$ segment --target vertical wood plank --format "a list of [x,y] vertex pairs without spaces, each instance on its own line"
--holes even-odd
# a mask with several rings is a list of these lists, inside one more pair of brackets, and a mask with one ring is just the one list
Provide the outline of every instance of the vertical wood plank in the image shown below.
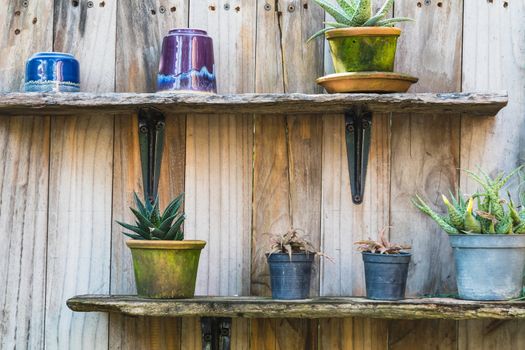
[[[321,295],[365,295],[363,262],[361,256],[355,249],[353,242],[360,239],[377,238],[377,232],[389,223],[390,165],[390,115],[373,115],[372,135],[364,199],[361,205],[352,204],[345,141],[345,124],[343,115],[325,115],[323,122],[322,207],[322,250],[334,259],[335,263],[324,260],[321,269]],[[386,347],[387,335],[387,321],[357,318],[346,319],[320,320],[320,336],[321,348],[340,349],[382,349]]]
[[49,227],[48,248],[46,308],[46,348],[102,349],[107,347],[108,341],[107,315],[74,313],[64,304],[67,298],[80,294],[109,293],[111,206],[113,130],[112,125],[113,119],[106,116],[98,117],[68,117],[54,117],[52,121],[51,144],[49,215],[48,222]]
[[0,233],[3,244],[0,248],[0,294],[1,298],[0,329],[0,349],[38,349],[43,347],[44,335],[45,282],[47,223],[49,151],[49,117],[1,117],[0,123],[0,224],[3,228]]
[[[455,290],[454,268],[451,250],[446,235],[429,218],[425,217],[412,206],[410,199],[415,193],[419,193],[433,205],[439,206],[440,194],[457,187],[458,180],[459,156],[459,116],[444,116],[393,115],[392,124],[391,221],[391,241],[412,244],[413,254],[407,287],[407,295],[414,295],[448,293]],[[403,32],[400,38],[395,70],[420,77],[419,82],[411,89],[416,92],[437,92],[458,91],[461,85],[461,45],[463,1],[442,1],[440,7],[434,0],[427,5],[422,1],[419,7],[415,1],[395,3],[395,16],[409,16],[417,21],[403,25]],[[390,322],[388,339],[403,338],[389,345],[393,348],[401,348],[419,340],[418,346],[422,348],[455,348],[457,321],[428,321]],[[436,327],[440,330],[431,337],[420,338],[427,328],[435,331]]]
[[[321,115],[308,115],[306,110],[305,115],[290,117],[278,115],[256,117],[255,135],[254,188],[254,222],[252,244],[252,295],[269,295],[269,274],[264,253],[268,247],[267,233],[283,233],[291,226],[305,230],[313,242],[319,246],[320,240],[321,163],[322,125]],[[305,43],[306,39],[320,26],[323,19],[323,11],[309,2],[280,0],[275,2],[258,1],[257,43],[256,92],[319,92],[314,80],[323,72],[323,42]],[[317,348],[317,321],[285,319],[281,320],[252,320],[251,348],[268,348],[269,344],[278,349]],[[318,295],[319,271],[316,267],[312,282],[312,295]]]
[[[117,92],[151,92],[155,91],[162,38],[172,27],[187,26],[188,6],[187,0],[176,0],[168,1],[149,0],[139,1],[119,2],[117,13],[117,33],[115,86]],[[111,293],[128,294],[136,293],[131,256],[130,252],[125,243],[126,237],[122,235],[122,229],[113,220],[127,221],[133,219],[128,207],[133,206],[132,195],[134,191],[142,195],[142,179],[138,138],[138,128],[137,115],[117,115],[115,123],[115,164],[114,171],[112,249],[111,260]],[[134,318],[118,315],[110,315],[110,349],[179,349],[182,329],[181,320],[176,318],[152,318],[148,317]],[[185,115],[166,114],[165,142],[159,184],[159,197],[162,207],[174,197],[184,190],[184,176],[186,119]],[[165,13],[160,11],[161,6],[165,8]]]
[[[197,288],[197,294],[220,295],[236,295],[247,294],[249,290],[249,249],[251,221],[251,183],[253,140],[253,127],[252,116],[218,115],[189,115],[188,120],[187,141],[186,188],[186,208],[188,215],[185,227],[188,237],[203,239],[208,242],[201,258]],[[190,27],[205,29],[214,40],[215,64],[219,93],[231,93],[254,92],[254,72],[246,67],[253,67],[255,63],[255,6],[251,1],[239,0],[228,3],[229,8],[202,1],[192,2],[190,6]]]
[[[45,284],[49,158],[50,118],[34,117],[27,116],[11,117],[1,116],[0,121],[0,224],[3,228],[0,232],[0,238],[3,243],[0,249],[0,314],[0,349],[39,349],[44,346],[45,292]],[[27,7],[22,6],[22,1],[13,1],[1,0],[0,7],[3,11],[0,21],[0,91],[20,91],[23,86],[25,67],[25,59],[37,51],[49,51],[52,47],[52,30],[53,10],[52,1],[29,2]]]
[[[207,245],[202,254],[199,269],[196,293],[210,295],[248,295],[249,291],[252,182],[253,132],[253,115],[239,116],[224,114],[220,115],[188,115],[186,177],[186,210],[188,217],[185,227],[187,236],[207,240]],[[244,0],[224,1],[190,1],[189,26],[195,28],[201,28],[207,31],[214,41],[214,54],[218,93],[254,92],[255,40],[256,9],[254,1]],[[196,338],[200,342],[200,325],[191,319],[184,319],[182,347],[190,348]],[[248,319],[235,320],[235,330],[232,334],[232,343],[244,348],[248,347]]]
[[[525,3],[517,1],[480,2],[465,0],[463,54],[463,82],[462,87],[464,91],[506,90],[509,94],[509,105],[494,119],[485,119],[476,121],[471,116],[463,115],[461,121],[461,168],[470,169],[480,166],[485,170],[493,173],[502,170],[508,171],[523,163],[525,134],[524,130],[525,98],[525,38],[523,34],[525,26],[521,19],[525,14]],[[498,322],[494,321],[459,321],[459,348],[463,350],[502,348],[500,349],[519,349],[525,347],[525,322],[521,321]],[[462,172],[460,182],[463,192],[472,193],[478,187]]]
[[[109,116],[79,116],[53,117],[51,124],[50,200],[48,222],[49,227],[46,296],[46,348],[104,349],[108,347],[108,328],[107,315],[86,315],[73,313],[65,306],[65,300],[75,294],[96,293],[108,293],[110,278],[111,218],[113,150],[113,118]],[[116,1],[106,2],[104,7],[96,6],[88,9],[87,2],[74,3],[67,1],[56,1],[54,8],[54,50],[73,53],[80,62],[81,90],[95,92],[114,91],[114,76]]]

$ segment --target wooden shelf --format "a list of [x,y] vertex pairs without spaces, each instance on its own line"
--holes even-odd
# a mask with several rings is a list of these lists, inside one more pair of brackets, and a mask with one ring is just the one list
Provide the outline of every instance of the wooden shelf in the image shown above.
[[66,302],[70,309],[81,312],[114,312],[134,316],[167,316],[171,317],[192,316],[226,317],[267,318],[308,318],[361,317],[396,319],[521,319],[525,318],[525,302],[520,301],[506,302],[483,302],[469,301],[447,298],[433,298],[411,299],[399,301],[376,301],[358,297],[321,297],[313,299],[290,301],[281,301],[263,297],[196,297],[192,299],[176,300],[167,300],[149,299],[132,296],[85,295],[71,298]]
[[370,111],[380,113],[398,112],[405,113],[463,113],[475,116],[493,116],[508,103],[507,93],[417,93],[383,94],[257,94],[216,95],[208,94],[154,93],[106,93],[102,94],[84,93],[63,93],[51,94],[29,93],[0,93],[0,115],[53,115],[76,114],[85,112],[116,113],[135,111],[142,107],[155,107],[164,112],[191,113],[255,113],[259,114],[280,113],[292,114],[303,113],[339,113],[357,105],[366,105]]

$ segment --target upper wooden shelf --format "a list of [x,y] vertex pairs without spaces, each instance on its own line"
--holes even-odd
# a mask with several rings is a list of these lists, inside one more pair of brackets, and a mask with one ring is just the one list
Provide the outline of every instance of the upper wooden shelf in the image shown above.
[[463,113],[475,116],[495,116],[508,102],[507,93],[411,93],[389,94],[267,94],[263,93],[251,94],[216,95],[206,94],[160,93],[62,93],[52,94],[30,93],[0,93],[0,115],[56,115],[73,114],[85,112],[116,113],[135,111],[142,107],[154,107],[166,112],[223,114],[242,113],[284,113],[288,114],[309,113],[339,113],[357,105],[366,105],[372,112],[383,113],[397,112],[406,113]]
[[85,295],[71,298],[66,302],[71,310],[83,312],[92,311],[121,313],[132,316],[166,316],[171,317],[194,316],[224,317],[271,318],[308,318],[363,317],[397,319],[521,319],[525,318],[525,302],[520,301],[506,302],[484,302],[468,301],[446,298],[409,299],[400,301],[376,301],[358,297],[321,297],[312,299],[291,301],[275,300],[263,297],[196,297],[192,299],[175,300],[159,299],[149,299],[132,296]]

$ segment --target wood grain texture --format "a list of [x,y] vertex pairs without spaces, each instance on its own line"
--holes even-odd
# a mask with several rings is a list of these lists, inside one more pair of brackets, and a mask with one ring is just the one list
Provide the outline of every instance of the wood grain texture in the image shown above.
[[166,93],[151,94],[119,93],[96,94],[88,93],[57,94],[19,93],[0,93],[0,112],[5,115],[33,114],[37,115],[82,113],[86,114],[101,113],[116,113],[135,112],[143,106],[155,107],[166,113],[171,112],[201,114],[244,114],[248,113],[265,114],[285,113],[290,114],[319,113],[341,113],[356,105],[366,106],[370,111],[378,113],[409,113],[455,115],[462,113],[474,116],[494,116],[508,103],[506,92],[499,93],[422,93],[376,94],[322,94],[283,93],[232,94],[228,95],[212,94]]
[[[470,89],[481,91],[491,88],[504,88],[509,90],[509,105],[498,115],[507,122],[494,122],[486,119],[474,122],[475,118],[465,115],[461,118],[461,168],[472,169],[478,166],[491,173],[510,170],[524,163],[524,148],[525,134],[524,129],[525,99],[525,39],[522,34],[524,26],[521,19],[525,14],[525,2],[507,2],[506,8],[503,1],[486,2],[480,3],[469,0],[465,0],[463,52],[463,90]],[[461,321],[459,325],[459,350],[482,350],[498,348],[503,349],[519,349],[525,347],[525,339],[524,335],[525,325],[523,321],[502,322],[480,321]],[[461,171],[460,184],[463,192],[472,193],[478,187]],[[519,179],[514,179],[510,189],[517,183]]]
[[[178,27],[186,27],[188,23],[189,0],[171,0],[167,1],[159,0],[131,0],[120,2],[117,11],[115,74],[115,91],[122,92],[156,92],[156,79],[161,50],[162,39],[170,29]],[[160,10],[161,6],[166,10],[163,14]]]
[[43,347],[44,334],[45,284],[47,224],[49,153],[49,118],[20,117],[0,118],[0,224],[3,228],[0,232],[0,238],[3,243],[0,249],[0,309],[0,349],[38,349]]
[[[187,27],[188,0],[158,1],[157,0],[120,2],[117,10],[115,90],[121,92],[152,92],[156,90],[156,77],[163,36],[173,27]],[[124,221],[133,219],[129,208],[132,204],[132,191],[142,193],[142,179],[138,138],[137,114],[131,109],[131,113],[119,115],[115,119],[115,156],[113,203],[113,219]],[[131,318],[118,315],[110,315],[110,349],[180,349],[182,326],[180,319],[170,318]],[[159,182],[159,197],[162,207],[184,190],[185,139],[185,115],[178,115],[166,110],[165,142]],[[113,222],[112,237],[112,271],[111,291],[115,293],[135,293],[135,288],[131,255],[124,243],[126,238],[121,234],[122,228]],[[161,14],[160,6],[167,10]]]
[[[389,181],[390,175],[390,115],[375,114],[373,118],[371,144],[363,205],[353,205],[351,198],[345,138],[345,124],[343,115],[325,115],[323,128],[322,203],[322,251],[334,259],[335,263],[323,259],[321,274],[321,295],[365,295],[363,265],[361,256],[355,249],[353,242],[370,237],[376,239],[378,231],[389,224],[389,208],[388,204],[390,191]],[[356,320],[321,321],[320,336],[322,344],[333,346],[340,344],[343,350],[348,345],[341,344],[338,338],[344,338],[343,333],[351,332],[356,333],[353,346],[374,346],[379,349],[386,341],[386,323],[379,321]],[[370,338],[360,338],[372,334],[383,334],[370,343]]]
[[77,311],[91,312],[95,311],[104,312],[118,312],[133,316],[166,316],[177,317],[196,316],[261,318],[259,317],[278,318],[288,317],[305,318],[331,318],[357,316],[392,319],[493,319],[508,320],[525,318],[525,302],[521,301],[487,302],[460,300],[451,298],[418,298],[395,301],[373,300],[362,297],[318,297],[301,300],[276,300],[269,297],[257,297],[253,296],[237,297],[225,297],[199,296],[189,299],[152,299],[144,298],[134,295],[80,295],[69,299],[67,303],[70,308]]
[[[264,233],[283,233],[291,226],[304,230],[314,244],[318,247],[321,239],[320,222],[321,180],[322,126],[321,116],[309,114],[311,110],[304,105],[298,116],[272,115],[269,120],[266,116],[258,116],[255,131],[256,143],[254,169],[254,225],[252,250],[257,253],[252,263],[256,265],[252,270],[252,293],[261,292],[261,280],[267,286],[267,264],[262,253],[267,248],[268,238]],[[273,3],[258,1],[257,43],[256,92],[312,93],[320,91],[314,81],[323,71],[322,53],[323,43],[318,41],[307,45],[305,41],[323,20],[323,11],[305,2],[280,0]],[[317,348],[317,323],[291,319],[271,323],[272,331],[258,338],[252,334],[251,344],[265,344],[268,340],[264,337],[275,338],[275,347],[279,349]],[[311,283],[311,295],[318,295],[319,271],[316,264]],[[261,320],[256,322],[268,323],[272,321]],[[254,324],[255,330],[261,326]]]
[[[7,117],[3,115],[0,118],[0,226],[0,238],[3,242],[0,251],[0,349],[43,349],[45,332],[45,280],[47,237],[47,209],[48,201],[50,122],[49,117],[37,118],[28,115],[17,117]],[[0,18],[0,91],[20,91],[23,85],[25,69],[25,59],[35,51],[49,51],[52,47],[52,28],[53,14],[52,1],[29,2],[26,7],[22,6],[22,1],[13,1],[1,0],[0,5],[3,13]],[[33,23],[35,17],[37,22]]]
[[1,59],[0,70],[0,92],[19,91],[23,91],[23,87],[25,72],[25,60],[30,57],[33,53],[40,51],[51,51],[53,43],[53,0],[34,1],[28,2],[25,7],[22,0],[1,0],[0,6],[3,10],[0,19],[0,55]]
[[[412,244],[412,259],[407,286],[407,295],[437,294],[455,291],[454,268],[452,254],[446,235],[430,220],[419,213],[409,201],[416,192],[434,204],[438,204],[441,194],[457,187],[460,149],[459,114],[444,117],[442,113],[437,112],[425,119],[421,116],[401,114],[393,114],[392,127],[391,220],[391,241]],[[414,18],[416,22],[403,25],[403,32],[399,40],[396,70],[419,77],[420,81],[411,88],[415,92],[448,92],[459,91],[461,84],[461,58],[463,1],[443,1],[439,7],[436,1],[419,7],[414,1],[396,3],[394,15]],[[389,323],[389,340],[401,334],[414,334],[417,338],[426,328],[434,330],[438,328],[440,332],[430,331],[434,336],[421,339],[418,346],[424,348],[443,348],[454,349],[457,345],[456,341],[457,323],[453,321],[440,321],[438,326],[436,322],[420,321],[422,322]]]
[[80,75],[81,91],[100,92],[114,92],[115,76],[116,17],[117,5],[117,0],[105,1],[105,5],[101,6],[95,1],[96,6],[88,7],[87,1],[79,1],[77,7],[71,1],[59,0],[54,3],[54,27],[53,47],[55,51],[72,53],[80,62]]
[[[72,314],[63,303],[71,295],[81,292],[109,292],[110,282],[111,216],[113,157],[113,116],[82,116],[74,115],[52,118],[51,125],[50,202],[48,218],[49,234],[46,291],[46,348],[64,348],[87,349],[108,347],[108,318],[104,315],[84,315]],[[54,8],[54,51],[71,52],[81,63],[81,89],[97,93],[114,91],[114,71],[116,16],[116,1],[106,2],[105,7],[97,6],[88,9],[87,2],[79,2],[78,7],[67,1],[56,1]]]
[[108,330],[107,317],[103,315],[87,315],[73,314],[66,306],[64,301],[73,295],[80,293],[109,293],[110,257],[111,202],[113,147],[113,121],[106,117],[53,117],[51,128],[51,148],[48,227],[48,252],[46,294],[46,347],[52,349],[61,348],[90,349],[107,347],[108,339]]
[[388,337],[388,349],[394,350],[411,349],[420,349],[422,345],[426,346],[430,344],[432,349],[442,350],[451,349],[457,349],[458,345],[458,337],[456,328],[452,326],[457,323],[455,322],[440,320],[410,321],[412,320],[394,320],[389,322]]
[[[239,116],[232,115],[233,107],[218,114],[202,115],[188,114],[186,180],[186,208],[188,216],[185,226],[188,237],[204,239],[209,243],[201,256],[196,293],[208,295],[248,295],[250,287],[250,261],[253,141],[253,116],[248,114]],[[212,37],[214,44],[215,72],[217,79],[217,91],[222,94],[254,92],[256,3],[249,0],[236,0],[227,2],[190,1],[189,26],[195,28],[202,28]],[[248,348],[249,330],[248,320],[239,320],[234,327],[240,327],[232,335],[232,343]],[[200,323],[191,328],[195,332],[185,332],[184,345],[193,338],[201,338]]]

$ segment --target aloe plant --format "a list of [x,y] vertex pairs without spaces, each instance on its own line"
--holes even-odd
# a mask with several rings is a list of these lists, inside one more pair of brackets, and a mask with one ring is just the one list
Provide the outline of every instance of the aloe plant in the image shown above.
[[307,40],[309,41],[323,34],[327,31],[334,28],[360,27],[377,26],[392,26],[398,22],[412,21],[412,19],[404,17],[386,18],[388,13],[394,4],[394,0],[386,0],[382,7],[373,15],[371,0],[337,0],[338,6],[333,5],[327,0],[313,0],[329,14],[333,17],[336,22],[324,22],[326,27],[320,30]]
[[[413,204],[424,213],[431,217],[444,231],[450,234],[466,234],[470,233],[485,234],[525,234],[525,208],[517,209],[508,191],[508,201],[501,198],[499,192],[522,167],[518,167],[509,173],[500,173],[496,177],[492,177],[481,169],[477,172],[465,170],[470,177],[481,185],[481,190],[465,200],[459,193],[455,196],[451,194],[450,201],[444,194],[442,198],[444,205],[447,210],[447,215],[441,215],[435,212],[420,196],[416,195],[412,200]],[[475,201],[477,209],[473,209]]]
[[117,223],[128,230],[134,233],[123,232],[123,234],[133,239],[142,240],[184,240],[184,235],[182,225],[186,215],[181,211],[184,197],[182,193],[169,203],[161,215],[159,208],[158,197],[153,204],[149,200],[141,201],[136,193],[134,193],[134,200],[137,208],[130,208],[136,218],[135,225],[129,224],[123,222],[117,221]]
[[384,227],[379,233],[379,238],[377,241],[371,239],[358,241],[353,244],[357,245],[358,252],[364,252],[382,254],[388,255],[393,254],[400,254],[404,250],[412,249],[410,245],[404,245],[392,243],[385,237],[385,233],[388,227]]

